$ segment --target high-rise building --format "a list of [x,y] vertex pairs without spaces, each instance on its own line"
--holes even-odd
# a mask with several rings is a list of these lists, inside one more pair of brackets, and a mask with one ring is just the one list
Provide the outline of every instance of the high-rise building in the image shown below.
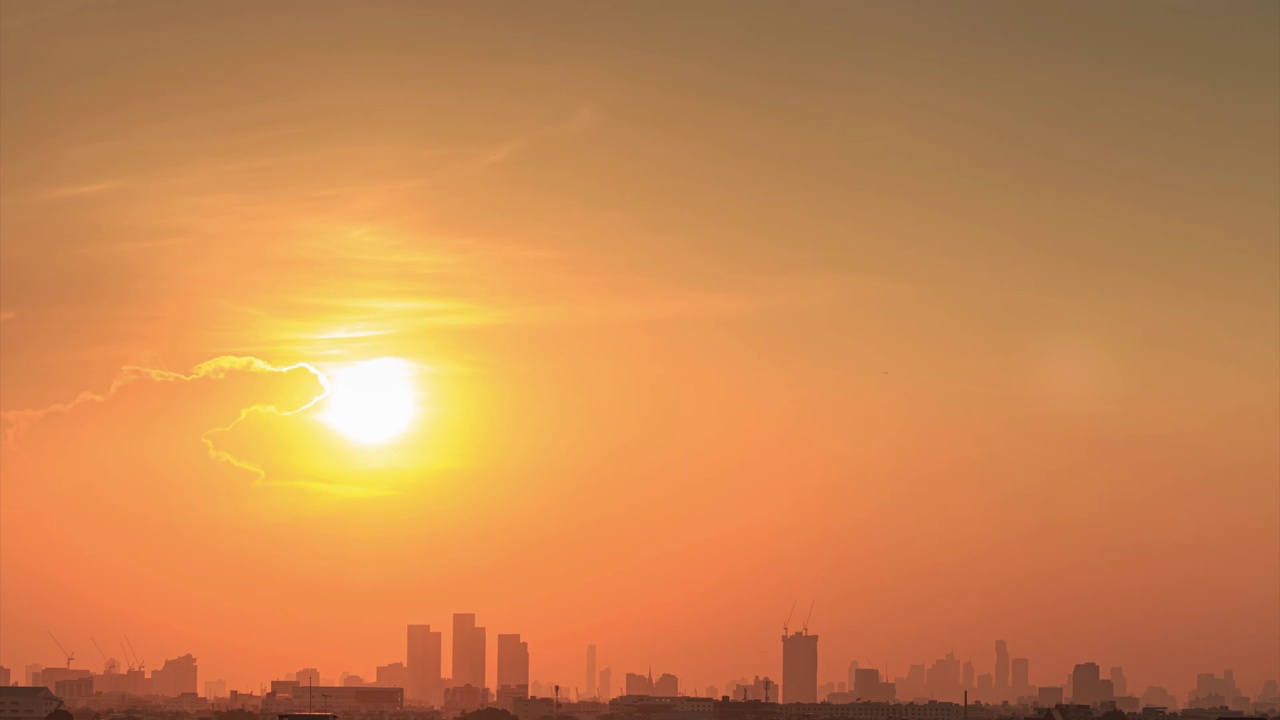
[[600,671],[598,675],[599,680],[598,687],[598,696],[601,701],[606,702],[612,699],[612,673],[611,668],[606,668]]
[[453,618],[452,685],[458,687],[469,685],[478,688],[486,688],[486,636],[484,627],[477,627],[475,613],[455,613]]
[[972,660],[967,660],[963,663],[962,670],[962,690],[973,690],[975,687],[975,672]]
[[661,697],[674,697],[678,696],[678,679],[674,674],[664,673],[654,682],[653,689],[653,695]]
[[529,655],[527,642],[522,641],[519,634],[498,634],[497,639],[497,672],[496,683],[499,698],[508,699],[519,697],[528,697],[529,681]]
[[586,667],[586,698],[595,698],[597,694],[596,689],[596,646],[593,644],[587,646]]
[[1064,702],[1064,688],[1061,686],[1040,686],[1037,692],[1037,704],[1042,708],[1051,708]]
[[11,670],[0,665],[0,687],[7,687],[11,685]]
[[416,703],[438,704],[442,702],[442,632],[432,632],[430,625],[408,625],[407,630],[407,649],[408,685],[406,692],[407,698]]
[[1095,663],[1076,664],[1071,677],[1071,701],[1076,704],[1093,706],[1101,701],[1101,688],[1100,667]]
[[317,686],[321,685],[321,678],[318,669],[314,668],[305,668],[296,672],[294,676],[296,681],[299,685],[304,687],[308,685]]
[[803,702],[812,703],[817,702],[818,635],[811,635],[806,631],[782,636],[783,650],[783,661],[781,699],[783,703]]
[[197,661],[190,653],[178,658],[166,659],[161,668],[152,671],[152,690],[155,694],[167,697],[176,697],[184,693],[194,694],[198,692]]
[[1010,685],[1010,658],[1006,642],[998,639],[995,644],[996,659],[995,664],[995,689],[1000,699],[1006,699]]
[[850,663],[847,672],[847,687],[851,689],[855,687],[856,683],[856,674],[859,667],[858,662],[855,660]]
[[[375,686],[387,688],[401,688],[407,691],[407,686],[412,685],[412,675],[410,669],[404,664],[398,662],[375,667]],[[357,676],[350,676],[362,681],[351,686],[359,687],[366,684]]]
[[648,676],[635,673],[627,673],[625,676],[625,694],[629,696],[650,696],[654,695],[654,685],[651,674]]
[[1114,693],[1116,697],[1123,697],[1128,695],[1127,688],[1127,681],[1122,667],[1114,666],[1110,668],[1109,674],[1113,687]]
[[1029,660],[1026,658],[1014,658],[1012,661],[1012,687],[1014,699],[1030,695],[1031,690],[1029,679]]
[[852,690],[856,700],[868,702],[892,702],[896,695],[896,688],[892,683],[882,682],[879,670],[874,668],[856,668]]

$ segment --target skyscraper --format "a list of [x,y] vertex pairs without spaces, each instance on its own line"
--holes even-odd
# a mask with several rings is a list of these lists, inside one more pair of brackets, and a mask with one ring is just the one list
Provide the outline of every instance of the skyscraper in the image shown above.
[[1101,699],[1101,688],[1100,667],[1095,663],[1076,664],[1071,677],[1071,702],[1084,705],[1096,705]]
[[678,687],[678,677],[669,673],[664,673],[653,683],[653,695],[661,697],[675,697],[679,694]]
[[497,639],[497,673],[496,686],[501,695],[505,690],[508,695],[514,692],[516,696],[528,697],[529,679],[529,655],[527,642],[522,641],[519,634],[498,634]]
[[1002,700],[1007,698],[1010,685],[1010,659],[1006,642],[998,639],[995,644],[996,657],[994,678],[997,698]]
[[783,661],[781,701],[785,703],[800,702],[817,702],[817,693],[818,635],[810,635],[807,630],[782,637],[783,647]]
[[1128,695],[1127,688],[1127,680],[1124,674],[1123,667],[1110,667],[1110,677],[1113,687],[1115,697],[1124,697]]
[[1012,688],[1014,698],[1026,696],[1030,695],[1029,668],[1029,660],[1026,658],[1014,658],[1012,661]]
[[607,702],[612,699],[612,675],[611,668],[605,668],[599,672],[599,678],[598,693],[600,701]]
[[972,660],[967,660],[963,663],[962,674],[962,690],[973,690],[975,687],[975,672]]
[[452,674],[452,684],[456,687],[471,685],[477,688],[486,688],[486,635],[484,627],[477,627],[475,613],[455,613],[453,621]]
[[442,699],[442,632],[432,632],[430,625],[409,625],[407,629],[407,655],[409,679],[409,687],[405,689],[408,698],[415,701],[439,704]]
[[596,698],[596,646],[593,644],[587,646],[586,669],[586,698]]

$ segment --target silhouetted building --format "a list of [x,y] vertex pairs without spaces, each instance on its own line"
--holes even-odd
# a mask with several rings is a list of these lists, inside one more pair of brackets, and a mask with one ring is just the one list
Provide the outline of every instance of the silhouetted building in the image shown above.
[[1072,687],[1071,696],[1071,703],[1078,705],[1094,706],[1100,702],[1102,693],[1100,671],[1099,665],[1091,662],[1076,665],[1071,678]]
[[442,702],[442,632],[432,632],[430,625],[408,625],[407,630],[407,665],[409,677],[406,692],[408,698],[414,702],[434,704]]
[[674,674],[664,673],[657,680],[653,685],[653,695],[660,697],[675,697],[679,695],[678,688],[678,679]]
[[962,670],[962,690],[973,690],[975,687],[975,673],[974,666],[971,660],[967,660],[963,663]]
[[517,698],[513,700],[511,711],[520,720],[541,720],[541,718],[554,717],[556,713],[556,702],[554,698],[543,697],[527,698]]
[[303,668],[295,673],[295,681],[301,686],[310,685],[317,686],[322,684],[320,673],[317,668]]
[[1007,697],[1010,686],[1010,659],[1006,642],[998,639],[995,644],[996,659],[995,664],[995,687],[998,698],[1002,700]]
[[12,686],[8,687],[0,687],[0,708],[3,708],[3,716],[5,720],[43,720],[62,706],[62,701],[49,689],[43,686],[33,687],[29,686],[23,687]]
[[634,673],[627,673],[625,677],[625,696],[652,696],[655,694],[654,689],[654,684],[651,677]]
[[895,700],[896,691],[895,684],[881,681],[880,670],[873,668],[859,669],[855,671],[854,685],[852,691],[855,698],[863,702],[891,702]]
[[1032,689],[1029,679],[1029,660],[1026,658],[1015,658],[1011,660],[1012,674],[1012,684],[1013,698],[1020,698],[1030,696]]
[[1064,703],[1064,688],[1061,686],[1042,686],[1038,688],[1037,697],[1037,704],[1043,708],[1050,708]]
[[0,687],[7,687],[11,685],[11,672],[9,668],[0,666]]
[[474,613],[455,613],[453,619],[452,682],[455,687],[470,685],[476,688],[486,688],[486,639],[485,628],[476,626],[476,619]]
[[948,653],[945,658],[937,660],[926,673],[926,695],[932,699],[943,700],[959,700],[961,695],[961,668],[953,653]]
[[228,693],[226,680],[221,679],[215,680],[206,680],[204,684],[205,697],[211,699],[227,697]]
[[404,689],[396,687],[373,687],[307,686],[299,685],[291,688],[291,698],[296,708],[305,708],[342,715],[355,715],[390,712],[402,709],[404,704]]
[[612,697],[612,673],[611,668],[605,668],[599,672],[598,696],[601,701],[608,702]]
[[593,698],[597,697],[596,688],[596,646],[592,644],[587,646],[586,667],[586,697]]
[[459,686],[444,689],[444,710],[451,715],[467,712],[471,712],[487,706],[490,702],[490,694],[487,688],[479,687],[469,684]]
[[802,702],[813,703],[817,701],[818,635],[811,635],[806,631],[782,636],[783,655],[781,701],[785,703]]
[[1113,692],[1116,697],[1128,696],[1127,680],[1124,674],[1123,668],[1118,666],[1114,666],[1110,668],[1109,676],[1112,683]]
[[529,685],[529,655],[527,642],[522,642],[519,634],[498,634],[497,639],[497,683],[499,705],[507,709],[511,707],[509,700],[515,697],[527,697]]
[[400,688],[405,690],[405,694],[408,695],[408,687],[412,681],[410,670],[405,664],[398,662],[376,667],[374,686],[388,688]]
[[76,680],[91,677],[91,671],[85,669],[57,667],[50,667],[40,670],[37,675],[38,679],[36,684],[46,687],[56,694],[57,683],[72,680]]
[[94,684],[92,676],[79,677],[81,678],[59,680],[55,682],[54,693],[66,704],[76,707],[83,705],[79,702],[94,695]]

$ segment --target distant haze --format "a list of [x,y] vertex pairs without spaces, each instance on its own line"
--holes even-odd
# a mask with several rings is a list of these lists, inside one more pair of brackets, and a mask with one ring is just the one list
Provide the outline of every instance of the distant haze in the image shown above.
[[1220,2],[332,2],[3,1],[0,19],[0,666],[65,665],[47,630],[95,670],[94,637],[109,650],[128,635],[150,667],[190,651],[206,678],[244,690],[302,667],[374,677],[374,666],[404,660],[407,623],[443,628],[447,676],[452,612],[474,612],[489,634],[520,633],[534,679],[584,687],[586,645],[596,644],[600,670],[677,674],[684,690],[780,672],[782,623],[796,600],[819,636],[819,682],[845,679],[851,659],[899,674],[950,651],[991,673],[996,638],[1030,662],[1030,683],[1059,686],[1078,661],[1124,667],[1132,693],[1157,684],[1183,696],[1199,673],[1232,669],[1246,694],[1280,674],[1280,7],[1271,0]]

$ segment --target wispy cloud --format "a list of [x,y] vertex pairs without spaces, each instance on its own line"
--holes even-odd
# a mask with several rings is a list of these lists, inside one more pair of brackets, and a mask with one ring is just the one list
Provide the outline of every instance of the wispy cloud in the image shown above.
[[63,186],[39,193],[32,197],[32,201],[52,201],[76,198],[84,196],[97,194],[124,187],[124,182],[113,180]]

